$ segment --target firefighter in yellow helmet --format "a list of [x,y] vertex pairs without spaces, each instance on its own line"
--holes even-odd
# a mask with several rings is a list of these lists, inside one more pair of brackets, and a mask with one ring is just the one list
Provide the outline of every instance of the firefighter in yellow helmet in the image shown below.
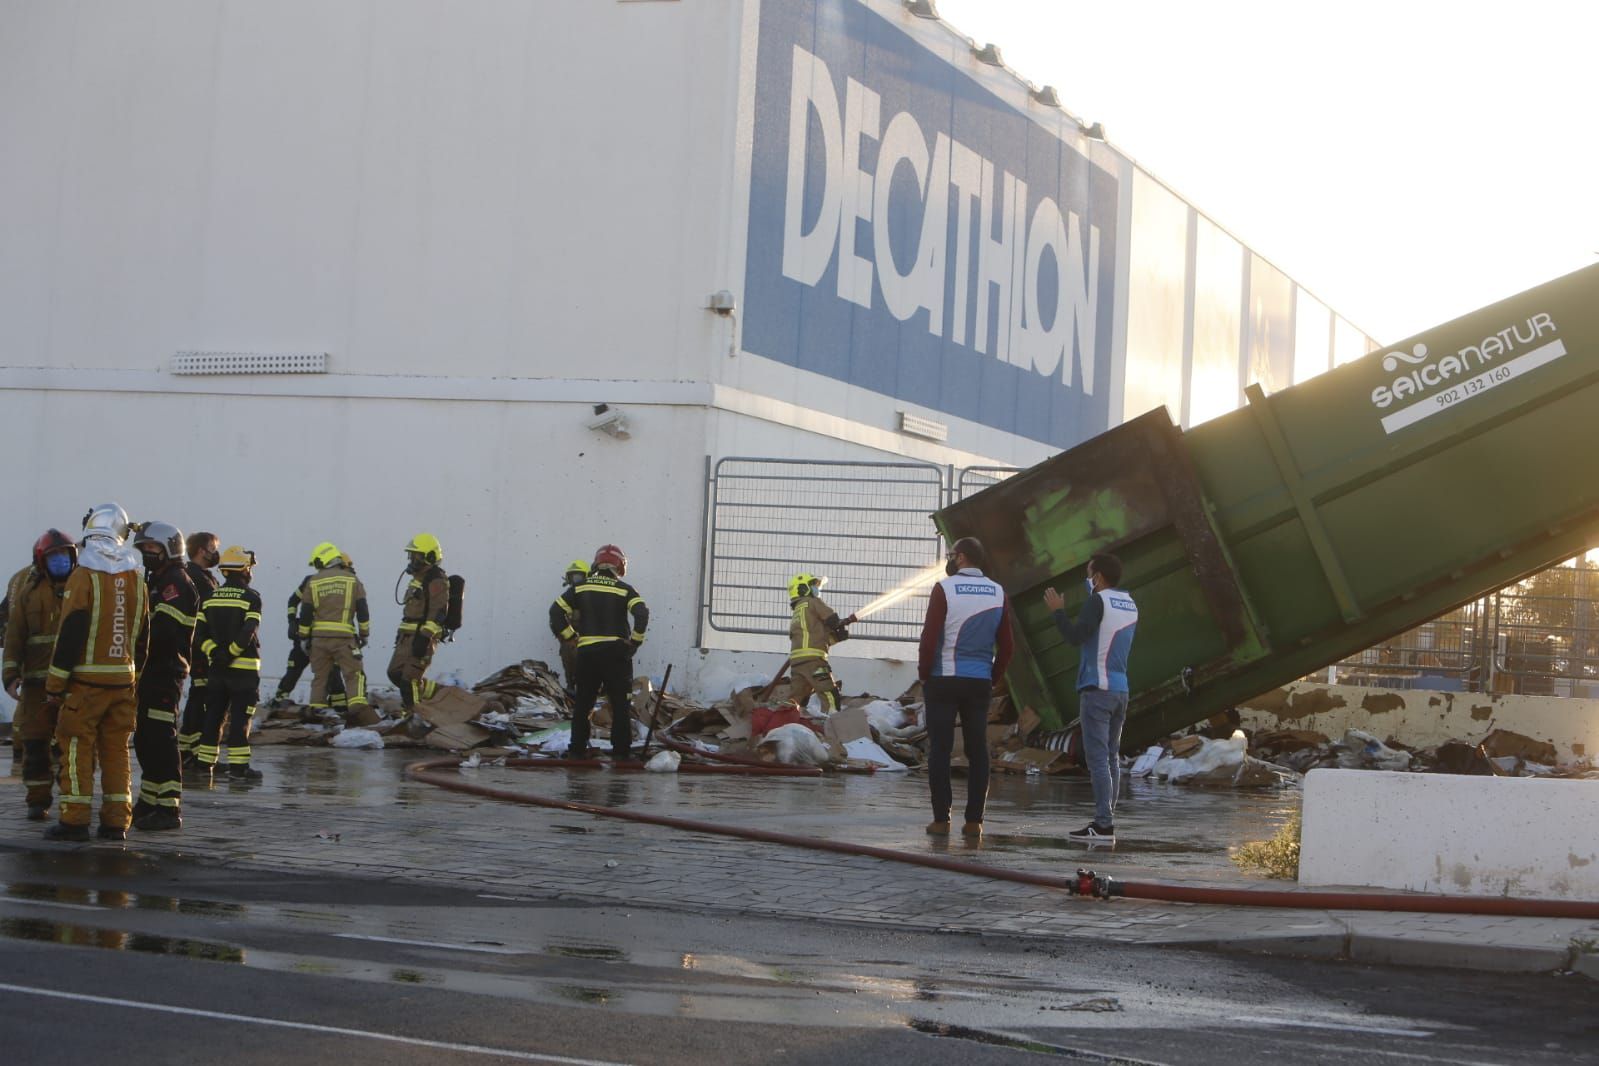
[[259,696],[261,597],[250,585],[256,553],[239,546],[230,546],[221,555],[219,565],[224,581],[201,604],[194,635],[198,650],[208,660],[207,713],[197,748],[198,768],[195,776],[208,780],[219,761],[225,725],[228,780],[248,784],[262,780],[263,774],[250,766],[249,732]]
[[332,677],[341,678],[348,710],[353,713],[368,705],[362,651],[370,637],[370,619],[365,589],[344,554],[331,542],[323,542],[314,549],[309,562],[318,572],[305,578],[300,587],[296,635],[306,650],[313,673],[311,708],[317,710],[328,707]]
[[855,618],[842,619],[817,595],[827,578],[801,572],[791,579],[788,588],[792,612],[790,629],[791,649],[789,664],[791,695],[803,707],[814,692],[820,698],[824,713],[831,714],[838,710],[840,699],[839,688],[828,661],[828,650],[835,644],[849,638],[847,627]]
[[85,516],[77,566],[67,579],[61,606],[61,619],[45,684],[46,705],[59,707],[56,741],[61,754],[59,778],[60,821],[45,832],[48,838],[75,841],[88,841],[95,770],[99,766],[102,792],[98,835],[104,839],[124,839],[132,816],[130,742],[138,716],[134,681],[143,664],[148,642],[148,608],[142,556],[125,542],[132,529],[125,510],[113,503],[93,507]]
[[437,691],[437,683],[424,677],[439,642],[444,636],[450,596],[448,576],[441,565],[443,555],[440,543],[433,534],[421,533],[412,538],[405,548],[408,558],[406,573],[411,576],[401,603],[402,620],[396,635],[394,650],[387,671],[388,679],[398,687],[405,708],[409,709],[418,701],[430,698]]
[[[576,684],[578,634],[581,630],[581,623],[576,617],[574,608],[573,618],[569,621],[564,612],[552,612],[549,625],[559,644],[560,658],[566,683],[565,687],[569,698],[576,698]],[[587,579],[591,572],[590,563],[581,559],[575,559],[569,564],[564,574],[565,589],[563,596],[571,593]]]

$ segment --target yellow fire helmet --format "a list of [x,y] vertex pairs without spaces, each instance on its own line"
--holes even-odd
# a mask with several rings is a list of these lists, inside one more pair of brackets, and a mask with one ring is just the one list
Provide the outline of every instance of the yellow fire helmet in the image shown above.
[[789,599],[795,599],[807,595],[813,595],[827,582],[827,578],[813,575],[808,573],[800,573],[791,578],[788,585]]
[[313,549],[309,561],[310,565],[321,567],[327,567],[341,560],[342,554],[336,545],[330,542],[323,541]]
[[574,559],[565,569],[564,574],[569,575],[574,573],[578,573],[586,577],[591,573],[591,569],[590,565],[587,561],[580,559]]
[[253,551],[237,545],[229,546],[220,556],[219,568],[223,570],[248,570],[253,568],[256,563],[256,557]]
[[443,554],[441,545],[437,537],[428,533],[421,533],[414,536],[408,543],[405,549],[407,553],[415,553],[421,556],[431,565],[435,565],[442,561]]

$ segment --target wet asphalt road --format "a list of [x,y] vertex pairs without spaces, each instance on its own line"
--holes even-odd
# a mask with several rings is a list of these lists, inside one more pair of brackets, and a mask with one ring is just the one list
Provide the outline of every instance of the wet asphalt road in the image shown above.
[[1578,976],[1508,976],[1408,970],[1072,942],[916,933],[806,919],[793,921],[577,904],[529,904],[391,882],[246,873],[98,847],[50,851],[0,850],[0,1062],[22,1064],[106,1060],[128,1063],[238,1062],[453,1063],[508,1061],[878,1063],[999,1062],[1040,1055],[1096,1061],[1346,1063],[1599,1062],[1599,984]]

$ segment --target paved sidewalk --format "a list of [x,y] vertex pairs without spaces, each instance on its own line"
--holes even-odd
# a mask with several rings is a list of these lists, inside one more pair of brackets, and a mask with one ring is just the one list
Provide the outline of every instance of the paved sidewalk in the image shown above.
[[[1577,970],[1599,978],[1599,922],[1423,914],[1215,907],[1130,900],[1086,901],[1052,890],[900,864],[678,831],[463,796],[403,779],[400,769],[426,752],[357,752],[269,747],[255,753],[268,782],[255,788],[219,787],[185,795],[186,829],[176,834],[131,834],[127,844],[61,845],[41,839],[42,824],[25,821],[19,781],[0,776],[0,846],[33,849],[83,847],[185,857],[246,869],[339,873],[455,887],[467,892],[520,899],[621,901],[640,906],[773,915],[817,915],[832,921],[922,929],[1195,946],[1415,965],[1526,972]],[[1226,861],[1226,843],[1268,836],[1292,807],[1292,796],[1208,797],[1151,787],[1133,794],[1118,812],[1119,849],[1089,853],[1059,840],[1086,796],[1086,783],[1055,780],[1011,781],[997,788],[989,817],[990,838],[978,847],[936,843],[923,834],[926,779],[916,775],[814,780],[722,778],[485,768],[471,772],[481,783],[598,805],[625,806],[851,840],[908,851],[934,851],[983,863],[1066,876],[1083,864],[1121,879],[1159,879],[1292,887],[1247,876]]]

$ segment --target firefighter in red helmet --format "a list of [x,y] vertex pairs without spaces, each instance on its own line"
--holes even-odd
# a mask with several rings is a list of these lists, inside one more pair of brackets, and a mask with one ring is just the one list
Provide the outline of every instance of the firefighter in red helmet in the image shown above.
[[622,580],[626,572],[626,557],[616,545],[606,544],[596,552],[590,574],[555,600],[550,609],[551,626],[562,640],[575,640],[577,649],[576,691],[571,736],[571,752],[574,759],[587,757],[591,714],[600,691],[604,690],[612,713],[611,746],[613,760],[628,760],[633,738],[631,704],[632,657],[644,640],[649,616],[644,600],[632,586]]

